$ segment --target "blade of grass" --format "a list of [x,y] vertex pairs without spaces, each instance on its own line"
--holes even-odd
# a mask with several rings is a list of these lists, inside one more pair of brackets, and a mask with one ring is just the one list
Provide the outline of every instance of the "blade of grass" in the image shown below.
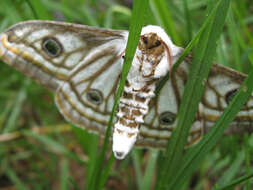
[[246,181],[246,180],[250,180],[248,179],[253,178],[253,172],[249,173],[251,174],[246,175],[236,179],[237,180],[233,180],[230,184],[225,185],[222,187],[217,188],[214,190],[229,190],[234,189],[232,188],[239,184]]
[[243,31],[246,36],[248,40],[250,45],[253,46],[253,39],[251,31],[248,29],[247,24],[246,26],[243,22],[243,18],[242,14],[238,9],[238,7],[234,6],[233,5],[233,9],[235,13],[238,18]]
[[60,181],[60,185],[61,183],[60,187],[62,187],[59,189],[64,190],[68,190],[69,188],[68,182],[69,172],[69,163],[67,159],[63,159],[61,162],[61,166]]
[[[170,14],[173,15],[173,20],[175,24],[175,26],[185,25],[185,17],[183,7],[182,5],[181,8],[178,2],[180,1],[167,0],[166,2],[168,6],[170,9]],[[180,32],[179,30],[177,35],[179,36],[180,40],[185,39],[181,37],[182,33],[185,34],[185,31],[181,33],[181,30]],[[191,2],[187,2],[189,6],[190,3]]]
[[6,174],[11,181],[12,181],[14,185],[17,190],[29,190],[30,188],[23,183],[21,179],[20,180],[18,176],[11,168],[7,168],[6,173]]
[[89,183],[89,188],[92,189],[97,190],[101,180],[101,169],[103,165],[103,163],[105,159],[105,153],[107,149],[112,126],[112,124],[115,113],[116,108],[120,97],[123,91],[124,86],[128,72],[131,66],[131,63],[135,53],[139,38],[144,21],[145,15],[145,11],[147,10],[148,4],[148,0],[135,0],[133,6],[133,10],[130,22],[130,28],[128,40],[124,62],[122,72],[120,83],[119,87],[116,94],[113,107],[108,124],[104,140],[104,143],[101,151],[96,161],[95,165],[96,165],[92,173],[93,173],[93,177]]
[[[215,11],[215,15],[211,20],[204,33],[200,37],[195,53],[195,54],[186,86],[184,92],[179,110],[178,121],[177,128],[173,131],[172,136],[168,144],[167,150],[164,159],[165,164],[161,172],[161,179],[159,179],[156,189],[164,189],[167,185],[168,181],[173,177],[178,170],[182,156],[185,144],[186,144],[189,131],[195,116],[195,114],[198,108],[198,104],[201,98],[204,87],[204,82],[207,77],[212,62],[213,56],[215,53],[216,43],[220,34],[222,30],[223,25],[225,21],[227,11],[229,6],[230,0],[220,0],[217,4],[213,11]],[[170,185],[171,190],[176,188]]]
[[[248,28],[246,24],[243,23],[243,19],[240,11],[238,8],[239,7],[234,6],[232,7],[234,12],[238,19],[241,27],[242,27],[242,31],[245,35],[246,33],[247,41],[248,43],[252,50],[253,44],[253,38],[251,33]],[[241,36],[242,35],[238,35],[237,38],[237,40],[239,40],[240,44],[244,50],[245,48],[246,50],[247,46],[246,43],[244,41]],[[253,63],[253,51],[251,51],[249,55],[249,58],[251,62],[252,65]]]
[[133,165],[136,177],[136,181],[138,189],[140,189],[141,188],[142,176],[141,159],[140,157],[141,157],[140,151],[138,149],[134,149],[131,153],[132,161],[133,161]]
[[47,136],[39,134],[32,133],[31,131],[24,131],[24,135],[28,137],[34,138],[35,139],[46,145],[48,145],[44,147],[49,148],[57,153],[62,154],[80,163],[80,164],[87,165],[87,163],[82,159],[78,156],[70,151],[61,144],[58,142]]
[[235,67],[233,63],[232,65],[229,59],[231,57],[227,55],[230,55],[228,54],[229,50],[228,52],[229,47],[227,45],[225,41],[226,41],[226,37],[225,34],[222,34],[219,41],[217,48],[217,56],[216,58],[217,62],[229,67]]
[[[251,166],[250,161],[251,163],[250,156],[250,152],[249,141],[249,137],[247,133],[244,136],[244,148],[245,160],[246,170],[246,174],[249,175],[251,170]],[[248,180],[246,185],[245,190],[250,190],[251,186],[251,182],[252,181]]]
[[148,162],[147,162],[145,171],[143,177],[142,174],[142,157],[141,150],[137,149],[135,149],[131,154],[134,166],[136,178],[137,184],[138,189],[141,190],[151,189],[151,185],[153,180],[154,171],[155,165],[156,167],[156,162],[158,155],[158,150],[154,150],[150,151],[150,154]]
[[229,167],[219,179],[217,183],[216,182],[217,186],[217,187],[222,186],[223,186],[231,181],[236,175],[236,174],[240,172],[241,168],[241,164],[243,163],[244,159],[244,155],[242,151],[240,152],[238,152],[235,159],[229,166]]
[[0,28],[0,32],[2,32],[6,27],[7,29],[8,23],[8,19],[3,19],[2,21],[1,19]]
[[[77,7],[78,6],[72,7],[76,4],[73,4],[73,1],[64,1],[64,3],[58,2],[57,1],[43,0],[41,3],[49,9],[53,11],[57,11],[62,12],[69,22],[77,21],[93,26],[99,26],[98,22],[97,21],[92,15],[93,15],[91,10],[85,5],[87,4],[81,4],[81,6]],[[73,10],[77,10],[78,11],[73,11]]]
[[26,99],[27,93],[27,89],[26,91],[28,84],[29,86],[30,80],[31,79],[27,79],[24,81],[24,85],[20,90],[17,95],[16,101],[15,102],[13,106],[13,109],[8,119],[4,129],[3,128],[3,133],[8,133],[14,130],[15,126],[16,126],[15,124],[22,110],[22,106],[24,102]]
[[115,158],[112,153],[108,161],[107,162],[107,163],[103,171],[99,187],[99,189],[102,189],[104,186],[109,175],[112,165],[115,160]]
[[[208,160],[206,161],[209,162],[208,167],[206,168],[211,168],[212,166],[212,168],[208,174],[210,176],[214,176],[218,173],[222,173],[223,170],[224,172],[224,168],[226,168],[229,164],[231,161],[231,157],[229,156],[222,156],[222,159],[220,159],[221,157],[220,151],[218,149],[214,149],[216,150],[211,155],[213,156],[209,156],[204,160]],[[214,166],[212,165],[214,162]],[[215,153],[215,157],[214,155]],[[214,157],[216,158],[213,158]]]
[[188,2],[187,0],[183,0],[184,10],[185,17],[186,23],[186,29],[188,36],[188,42],[190,42],[192,38],[192,28],[191,19],[190,12],[188,6]]
[[130,18],[131,16],[131,12],[129,8],[123,6],[117,5],[113,5],[115,6],[111,6],[108,10],[106,14],[105,20],[103,26],[107,28],[111,28],[113,24],[112,24],[113,22],[114,14],[121,14],[126,16]]
[[113,23],[112,25],[113,19],[113,13],[112,8],[109,8],[106,12],[105,19],[104,20],[103,27],[108,28],[112,28]]
[[[21,21],[22,21],[22,19],[19,13],[15,8],[12,1],[0,1],[0,11],[6,15],[8,15],[9,24],[10,23],[15,23]],[[9,14],[10,13],[12,14]],[[2,19],[1,20],[2,22]]]
[[151,155],[147,164],[144,175],[142,179],[142,181],[141,185],[140,190],[144,190],[151,189],[152,182],[154,174],[154,170],[155,168],[158,155],[158,150],[152,150],[151,153]]
[[[98,147],[98,142],[99,138],[96,134],[92,134],[78,127],[72,126],[72,129],[74,133],[77,140],[81,146],[83,150],[83,152],[87,154],[89,158],[89,160],[87,164],[87,170],[86,181],[89,181],[93,176],[92,177],[92,172],[95,166],[95,160],[96,162],[97,153],[96,155],[99,145]],[[88,186],[85,188],[88,189]]]
[[74,133],[77,140],[81,146],[83,150],[83,152],[87,154],[89,158],[89,160],[87,166],[88,166],[87,170],[87,174],[86,178],[88,182],[90,178],[92,178],[91,172],[93,169],[96,158],[97,155],[96,155],[98,148],[98,141],[99,139],[97,135],[96,134],[92,134],[78,127],[72,126],[72,129]]
[[35,19],[39,19],[50,20],[52,19],[52,17],[48,12],[46,8],[41,2],[42,1],[36,1],[26,0],[26,1],[30,8],[33,14]]
[[240,33],[237,29],[237,26],[234,19],[234,14],[231,7],[228,14],[227,24],[228,28],[228,32],[229,38],[231,42],[231,46],[230,44],[232,50],[232,54],[234,58],[233,61],[235,66],[238,71],[242,71],[242,67],[240,59],[239,44],[236,38],[237,35],[238,37],[238,34],[234,34],[239,32]]

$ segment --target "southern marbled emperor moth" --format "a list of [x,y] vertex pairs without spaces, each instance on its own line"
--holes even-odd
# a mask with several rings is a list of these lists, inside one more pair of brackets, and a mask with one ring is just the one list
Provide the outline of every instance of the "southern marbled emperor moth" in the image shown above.
[[[119,81],[125,48],[128,36],[127,31],[105,29],[53,21],[29,21],[14,25],[0,35],[0,56],[5,62],[38,81],[56,93],[55,103],[63,116],[69,121],[82,128],[104,135],[114,100],[115,93]],[[118,112],[115,121],[113,139],[113,150],[116,157],[120,159],[124,158],[134,144],[147,147],[154,147],[161,148],[165,147],[173,129],[177,122],[177,114],[191,63],[188,58],[179,66],[171,78],[166,83],[156,98],[152,99],[157,82],[166,74],[182,52],[182,48],[175,46],[162,28],[155,26],[147,26],[142,29],[141,36],[120,102]],[[224,110],[246,76],[231,69],[213,63],[209,77],[206,82],[206,87],[194,122],[192,126],[188,140],[188,145],[197,142],[205,130],[214,123]],[[238,126],[250,126],[253,119],[251,107],[253,100],[252,96],[231,124],[232,129],[240,130]]]

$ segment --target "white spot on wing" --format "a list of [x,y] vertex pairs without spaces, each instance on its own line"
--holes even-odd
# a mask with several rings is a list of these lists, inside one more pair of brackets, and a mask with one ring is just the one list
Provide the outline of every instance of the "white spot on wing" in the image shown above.
[[31,28],[29,27],[23,27],[15,30],[15,35],[19,37],[21,37],[25,34],[31,30]]
[[70,33],[65,33],[62,35],[63,34],[58,34],[55,36],[59,41],[62,45],[65,52],[70,52],[77,49],[78,48],[85,47],[85,45],[86,45],[84,41],[74,35]]
[[67,59],[65,63],[66,66],[69,67],[74,67],[75,65],[81,61],[82,56],[83,56],[81,52],[75,52],[77,53],[72,53]]
[[236,89],[240,87],[239,84],[233,82],[229,77],[222,75],[223,76],[218,75],[215,77],[213,77],[209,79],[210,84],[218,91],[218,93],[224,96],[225,96],[226,93],[234,89]]
[[161,91],[158,96],[158,113],[160,113],[160,114],[164,112],[169,111],[173,113],[177,113],[177,103],[173,88],[170,79],[163,87]]
[[42,39],[47,36],[51,33],[53,32],[47,29],[40,29],[42,30],[37,30],[28,35],[26,39],[29,43],[33,43],[33,42],[38,40],[41,39]]
[[[96,78],[94,83],[91,86],[91,88],[100,89],[103,93],[104,97],[107,97],[111,91],[115,84],[115,81],[118,80],[119,74],[121,70],[120,62],[118,61],[116,62],[108,68],[107,68]],[[102,68],[102,63],[101,66]]]
[[218,105],[217,99],[217,95],[211,90],[210,89],[206,89],[205,94],[205,98],[209,104],[215,107],[219,106]]
[[72,79],[73,82],[74,80],[74,83],[77,83],[88,78],[92,76],[105,65],[105,63],[111,58],[110,54],[109,56],[105,56],[97,60],[89,65],[86,66],[85,69],[80,70],[80,67],[82,67],[89,62],[89,59],[85,59],[73,72],[76,72],[77,69],[78,71]]

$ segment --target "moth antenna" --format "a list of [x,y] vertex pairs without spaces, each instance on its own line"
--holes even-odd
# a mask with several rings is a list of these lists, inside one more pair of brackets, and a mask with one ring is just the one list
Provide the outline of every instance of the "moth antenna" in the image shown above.
[[172,63],[172,59],[169,48],[165,42],[163,40],[162,43],[164,46],[166,50],[168,56],[167,57],[169,65],[169,69],[170,67],[169,71],[170,75],[170,79],[172,79],[172,65],[173,67]]

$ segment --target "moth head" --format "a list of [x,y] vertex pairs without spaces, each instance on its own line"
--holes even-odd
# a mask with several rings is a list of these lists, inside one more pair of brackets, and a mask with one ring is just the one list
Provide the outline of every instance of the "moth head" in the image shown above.
[[138,46],[141,51],[145,51],[148,54],[158,55],[158,56],[164,52],[165,51],[165,47],[164,47],[162,39],[155,33],[151,32],[153,33],[148,33],[141,35],[141,40],[139,42]]
[[[152,71],[154,66],[155,67],[154,72],[154,74],[153,72],[155,78],[159,78],[167,74],[167,73],[171,67],[178,57],[178,56],[182,50],[183,49],[179,47],[175,45],[174,45],[170,38],[162,28],[158,26],[148,25],[142,29],[141,36],[140,40],[139,41],[138,47],[143,53],[149,57],[147,62],[153,64],[152,67]],[[151,67],[150,65],[147,65],[146,68]]]
[[129,152],[132,148],[136,141],[137,136],[137,132],[131,131],[133,132],[130,132],[123,130],[120,129],[115,126],[113,136],[113,148],[114,156],[118,159],[124,159],[125,157]]
[[[177,55],[181,52],[182,49],[174,44],[170,38],[164,30],[164,29],[159,26],[149,25],[144,27],[143,26],[141,33],[141,37],[147,37],[148,37],[149,41],[150,39],[152,43],[156,43],[158,48],[159,41],[158,43],[157,41],[158,39],[161,43],[161,45],[167,48],[171,56],[173,57]],[[144,40],[146,40],[146,38],[145,39],[141,38]],[[150,45],[150,42],[149,43]]]

